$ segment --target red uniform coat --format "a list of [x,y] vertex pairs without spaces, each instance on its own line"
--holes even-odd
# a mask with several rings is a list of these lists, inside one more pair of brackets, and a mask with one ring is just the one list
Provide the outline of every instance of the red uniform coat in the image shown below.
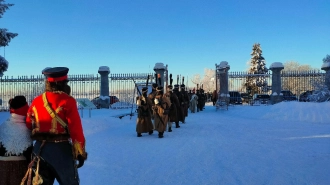
[[57,122],[55,118],[52,118],[46,109],[43,100],[42,95],[40,95],[33,100],[28,111],[26,120],[26,124],[29,129],[32,130],[32,135],[40,133],[53,135],[59,134],[69,134],[74,148],[74,154],[76,158],[79,154],[85,157],[85,138],[83,132],[81,120],[78,111],[77,107],[77,103],[75,99],[67,94],[61,91],[55,92],[46,92],[46,95],[49,105],[66,124],[67,122],[68,133],[67,132],[60,123]]

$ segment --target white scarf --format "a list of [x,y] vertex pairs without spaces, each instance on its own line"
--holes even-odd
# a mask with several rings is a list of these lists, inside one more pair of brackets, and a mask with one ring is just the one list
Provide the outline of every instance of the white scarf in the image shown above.
[[6,156],[17,155],[21,155],[28,147],[32,145],[32,139],[30,138],[31,132],[26,126],[25,123],[25,116],[18,115],[13,113],[10,118],[0,125],[0,143],[4,146],[7,151]]

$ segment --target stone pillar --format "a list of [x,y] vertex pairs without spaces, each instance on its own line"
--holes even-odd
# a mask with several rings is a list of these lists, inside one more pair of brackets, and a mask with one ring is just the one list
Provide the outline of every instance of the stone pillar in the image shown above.
[[326,71],[325,82],[325,84],[328,88],[330,91],[330,62],[327,62],[323,63],[323,64],[321,68],[322,70]]
[[156,74],[160,74],[161,78],[161,84],[159,85],[158,78],[157,80],[156,78],[156,82],[158,85],[159,86],[161,86],[164,88],[164,94],[166,91],[166,87],[164,87],[165,78],[165,74],[166,66],[165,67],[163,63],[156,63],[154,69],[154,70]]
[[109,67],[105,66],[100,66],[98,72],[99,73],[101,77],[100,90],[100,95],[98,101],[99,106],[100,104],[100,108],[109,108],[110,103],[109,92],[109,76],[110,71]]
[[283,96],[281,93],[282,88],[281,85],[281,70],[285,69],[284,68],[284,65],[280,62],[275,62],[271,64],[270,69],[271,71],[272,69],[272,93],[270,97],[271,97],[271,103],[274,104],[281,102],[283,100]]
[[219,76],[219,80],[220,84],[219,89],[219,97],[222,96],[222,97],[224,96],[228,98],[229,99],[228,75],[228,72],[230,68],[230,64],[229,66],[228,63],[229,62],[223,61],[218,65],[217,65],[216,69]]

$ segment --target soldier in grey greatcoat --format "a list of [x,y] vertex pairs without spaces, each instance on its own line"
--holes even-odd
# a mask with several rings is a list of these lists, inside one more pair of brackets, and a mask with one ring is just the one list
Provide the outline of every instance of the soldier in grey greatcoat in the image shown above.
[[164,131],[166,130],[168,119],[169,110],[171,106],[171,104],[170,99],[163,95],[163,87],[159,86],[156,88],[157,92],[154,101],[155,104],[153,108],[153,112],[155,123],[155,129],[156,131],[157,129],[159,138],[163,138]]
[[151,110],[152,104],[151,100],[147,97],[148,88],[147,87],[143,87],[145,88],[142,88],[142,95],[137,98],[138,114],[136,125],[137,138],[142,136],[142,133],[149,133],[150,136],[153,132],[153,125],[151,119]]
[[190,100],[190,109],[191,113],[195,113],[197,111],[198,97],[195,93],[193,93]]

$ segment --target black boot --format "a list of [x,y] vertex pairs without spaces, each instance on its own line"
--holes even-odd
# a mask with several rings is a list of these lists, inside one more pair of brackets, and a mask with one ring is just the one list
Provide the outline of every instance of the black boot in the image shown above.
[[174,123],[176,124],[176,128],[180,128],[179,122],[176,122],[178,123]]
[[142,137],[142,134],[141,133],[137,133],[137,137]]
[[158,138],[163,138],[164,136],[163,137],[163,132],[159,132],[158,136],[160,137]]
[[151,130],[150,132],[149,130],[149,135],[153,134],[153,130]]
[[172,132],[172,130],[170,126],[168,129],[168,132]]

